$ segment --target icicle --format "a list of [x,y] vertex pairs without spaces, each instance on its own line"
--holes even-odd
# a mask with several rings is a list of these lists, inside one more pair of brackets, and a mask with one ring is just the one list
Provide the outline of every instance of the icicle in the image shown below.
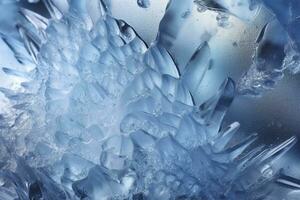
[[238,157],[239,164],[237,166],[237,172],[238,174],[240,170],[241,171],[248,169],[247,168],[252,166],[259,161],[264,153],[265,147],[265,146],[261,145],[263,146],[259,146],[253,149],[252,149],[244,155],[239,158]]
[[19,100],[25,101],[23,100],[32,94],[26,93],[21,93],[14,90],[9,89],[2,87],[0,87],[0,92],[2,93],[8,98],[13,101],[21,101]]
[[215,152],[219,152],[223,150],[233,137],[235,133],[236,133],[240,126],[241,125],[237,122],[234,122],[222,132],[221,133],[220,138],[219,136],[215,142],[214,140],[213,147],[213,148]]
[[63,15],[62,11],[59,8],[53,1],[54,0],[43,0],[43,2],[45,5],[48,11],[53,19],[60,19]]
[[16,39],[6,36],[0,33],[0,36],[5,43],[10,49],[13,52],[14,56],[19,63],[21,64],[30,63],[32,62],[32,60],[28,54],[23,44],[24,43],[22,43]]
[[262,157],[261,161],[264,162],[272,162],[279,158],[281,156],[285,153],[295,144],[297,140],[296,137],[292,137],[287,140],[276,146],[268,150],[264,156]]
[[233,161],[237,158],[242,155],[242,154],[257,138],[257,134],[253,134],[251,135],[242,141],[238,142],[238,144],[229,148],[225,149],[221,152],[219,153],[213,154],[212,159],[215,161],[223,163],[229,163]]
[[137,37],[138,37],[138,35],[134,29],[128,24],[125,21],[121,20],[117,20],[118,25],[121,33],[120,36],[125,43],[128,43],[132,41]]
[[276,183],[283,186],[291,189],[300,190],[300,180],[283,174],[280,174],[278,180],[277,178]]
[[24,8],[22,8],[21,7],[20,12],[34,27],[38,30],[45,30],[47,27],[49,22],[48,19],[34,12]]
[[24,42],[24,44],[28,52],[31,56],[34,62],[37,63],[37,55],[39,51],[39,46],[37,42],[33,40],[35,39],[30,35],[28,33],[22,26],[18,25],[17,24],[17,28],[20,34],[20,35]]
[[216,123],[220,123],[220,122],[223,118],[235,95],[235,84],[233,80],[229,78],[228,79],[224,81],[217,94],[204,103],[199,107],[201,112],[202,111],[207,112],[205,115],[207,121],[209,122],[211,121]]
[[229,147],[231,148],[225,150],[225,152],[230,152],[229,155],[230,153],[230,158],[233,160],[242,155],[243,152],[252,144],[257,140],[257,134],[252,134],[242,141],[238,142],[238,144],[237,144],[232,147]]
[[7,74],[8,75],[10,75],[24,78],[28,79],[30,78],[26,72],[19,71],[12,69],[4,67],[3,69],[2,67],[3,72]]
[[189,90],[189,91],[193,93],[196,92],[209,66],[210,60],[210,50],[208,45],[206,41],[205,43],[201,44],[192,57],[185,68],[185,70],[182,77],[183,81]]
[[194,101],[191,94],[187,88],[182,84],[178,84],[176,95],[176,100],[185,104],[188,105],[192,106],[195,105]]
[[165,48],[161,46],[157,45],[151,47],[150,48],[145,55],[144,59],[146,64],[150,67],[156,71],[161,73],[162,74],[170,75],[171,76],[175,78],[179,78],[179,72],[172,58]]
[[214,139],[218,134],[222,121],[225,115],[227,110],[231,104],[235,95],[235,84],[233,80],[229,78],[222,84],[222,85],[219,90],[219,91],[216,95],[200,106],[200,112],[204,110],[204,117],[208,125],[207,128],[208,128],[207,132],[210,139]]
[[47,19],[40,15],[27,9],[23,8],[21,8],[20,11],[21,15],[25,17],[23,18],[26,18],[28,22],[30,22],[35,28],[43,40],[46,40],[46,33],[45,31],[49,23]]

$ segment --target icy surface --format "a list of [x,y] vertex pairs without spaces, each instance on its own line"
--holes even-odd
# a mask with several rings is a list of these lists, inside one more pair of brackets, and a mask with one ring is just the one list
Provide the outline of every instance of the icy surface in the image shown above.
[[[272,190],[275,184],[287,186],[290,192],[299,189],[299,181],[283,174],[272,165],[297,141],[293,137],[278,145],[258,146],[254,143],[258,135],[254,134],[246,138],[235,138],[240,123],[235,122],[227,127],[222,126],[223,118],[235,95],[235,82],[228,77],[218,91],[204,103],[200,105],[194,101],[191,93],[197,89],[209,66],[210,49],[207,42],[203,42],[186,65],[183,71],[179,71],[168,51],[177,37],[177,32],[186,19],[181,16],[194,6],[194,1],[172,0],[161,22],[157,39],[149,48],[129,25],[123,21],[114,19],[110,14],[109,7],[97,0],[69,0],[69,10],[64,14],[61,7],[50,0],[46,0],[46,5],[51,15],[49,20],[31,11],[24,9],[20,10],[25,19],[17,27],[23,42],[11,37],[3,35],[3,39],[14,53],[17,60],[21,63],[29,63],[37,67],[18,70],[11,68],[2,69],[9,76],[22,78],[19,91],[12,88],[0,88],[8,100],[8,110],[0,115],[0,157],[0,199],[45,199],[49,200],[72,199],[117,199],[121,200],[160,199],[202,199],[213,200],[226,199],[230,200],[247,199],[277,199]],[[278,61],[264,52],[263,57],[270,65],[264,65],[263,73],[270,75]],[[264,34],[257,43],[275,41],[279,48],[273,48],[277,54],[285,42]],[[240,15],[236,7],[230,6],[224,1],[218,1],[231,14]],[[240,17],[244,19],[252,15],[252,8],[245,4],[251,14]],[[257,73],[257,66],[252,73]]]

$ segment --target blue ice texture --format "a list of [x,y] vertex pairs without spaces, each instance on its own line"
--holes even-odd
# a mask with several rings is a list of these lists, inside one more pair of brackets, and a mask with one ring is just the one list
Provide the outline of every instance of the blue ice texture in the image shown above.
[[[288,5],[282,0],[275,3],[265,0],[264,3],[274,11],[277,20],[266,25],[257,41],[258,45],[252,66],[242,79],[237,91],[233,79],[227,78],[217,92],[204,103],[200,104],[194,100],[191,92],[197,89],[210,63],[210,49],[207,42],[201,43],[183,70],[180,72],[169,51],[177,37],[178,31],[186,20],[181,14],[195,6],[194,0],[174,0],[170,2],[161,21],[156,39],[149,47],[125,21],[114,19],[106,4],[99,0],[68,0],[68,12],[64,12],[53,0],[43,0],[52,18],[48,19],[32,11],[23,8],[19,10],[23,17],[16,27],[19,33],[18,38],[2,34],[2,39],[14,54],[17,61],[25,66],[21,70],[8,67],[2,68],[7,76],[21,78],[19,90],[7,87],[0,88],[7,101],[0,104],[6,106],[0,114],[0,200],[7,200],[112,200],[176,200],[238,200],[279,199],[278,191],[287,199],[297,199],[295,194],[299,189],[299,180],[288,176],[273,165],[296,141],[295,136],[281,143],[267,146],[256,144],[257,135],[253,134],[246,137],[238,137],[239,122],[234,122],[227,126],[223,126],[223,118],[237,92],[256,94],[264,87],[272,86],[274,81],[280,78],[284,67],[294,72],[300,71],[297,66],[291,64],[298,53],[297,45],[298,40],[297,27],[299,18],[291,18],[280,4]],[[228,4],[228,1],[196,1],[202,13],[208,10],[234,15],[244,20],[250,19],[257,11],[253,1],[245,0],[238,4]],[[145,7],[150,6],[149,1],[139,1],[140,6]],[[272,31],[280,31],[279,35],[274,35]],[[296,4],[297,0],[288,0]]]

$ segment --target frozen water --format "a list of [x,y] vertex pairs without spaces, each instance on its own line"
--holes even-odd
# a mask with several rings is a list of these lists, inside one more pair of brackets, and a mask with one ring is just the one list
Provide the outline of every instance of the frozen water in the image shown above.
[[287,70],[294,74],[298,73],[300,69],[299,60],[299,42],[300,40],[299,35],[300,25],[298,15],[299,17],[300,10],[299,1],[295,0],[281,1],[275,2],[268,0],[263,0],[264,5],[273,12],[276,18],[271,21],[262,29],[257,41],[257,49],[254,55],[253,63],[249,70],[241,79],[238,85],[239,92],[244,95],[259,96],[266,90],[274,88],[277,82],[282,79],[286,70]]
[[[253,57],[253,63],[249,70],[241,79],[239,83],[239,92],[243,94],[254,95],[260,95],[264,90],[269,89],[274,87],[276,83],[283,77],[283,73],[286,67],[284,64],[285,51],[285,46],[288,40],[288,36],[284,29],[279,25],[278,21],[275,20],[266,25],[261,31],[257,39],[258,46]],[[276,32],[276,34],[273,33]]]
[[[6,75],[25,79],[20,83],[22,90],[18,91],[11,88],[0,88],[9,101],[8,109],[12,116],[0,115],[0,154],[2,162],[0,164],[0,199],[73,199],[154,199],[229,199],[277,199],[272,190],[276,184],[287,186],[289,192],[299,189],[298,181],[281,173],[273,165],[297,140],[293,137],[278,145],[256,147],[255,142],[257,135],[253,134],[246,138],[235,138],[240,123],[234,122],[226,128],[222,126],[223,118],[235,95],[235,82],[228,77],[217,92],[202,105],[194,101],[192,93],[197,90],[209,66],[210,49],[207,42],[202,42],[181,73],[168,51],[176,39],[178,31],[187,18],[181,16],[194,7],[193,0],[186,1],[176,0],[171,1],[161,22],[157,38],[149,48],[126,22],[113,18],[109,11],[109,6],[98,0],[69,0],[67,12],[52,0],[46,0],[46,6],[52,16],[49,20],[26,9],[20,10],[25,19],[17,27],[23,43],[14,38],[2,35],[20,63],[32,63],[36,68],[18,70],[10,68],[2,68]],[[280,55],[283,40],[262,33],[257,43],[277,42],[274,51]],[[250,11],[245,16],[238,12],[236,7],[223,1],[217,1],[229,13],[246,18],[253,14],[248,2],[245,7]],[[261,66],[262,72],[268,75],[279,61],[263,52],[261,58],[271,65]],[[273,27],[269,24],[265,31]]]

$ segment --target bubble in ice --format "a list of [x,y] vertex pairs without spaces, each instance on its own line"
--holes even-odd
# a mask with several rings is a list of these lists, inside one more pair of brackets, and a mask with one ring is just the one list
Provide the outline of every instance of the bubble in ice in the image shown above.
[[187,18],[191,15],[191,11],[189,10],[186,11],[182,14],[182,18]]
[[138,7],[139,6],[142,8],[149,8],[151,4],[150,5],[150,0],[137,0]]

